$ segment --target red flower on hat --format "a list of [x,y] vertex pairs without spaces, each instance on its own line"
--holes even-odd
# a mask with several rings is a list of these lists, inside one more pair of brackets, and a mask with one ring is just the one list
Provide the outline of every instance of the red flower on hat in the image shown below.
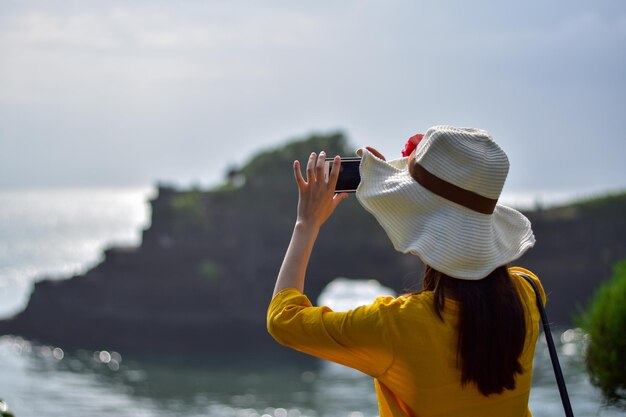
[[422,134],[416,134],[408,139],[402,152],[402,157],[407,157],[415,150],[417,146],[423,138],[425,136]]

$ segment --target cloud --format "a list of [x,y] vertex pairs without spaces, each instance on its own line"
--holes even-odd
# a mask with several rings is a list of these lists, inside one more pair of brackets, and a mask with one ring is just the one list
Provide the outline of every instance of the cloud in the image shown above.
[[[416,131],[438,123],[473,125],[493,131],[515,160],[536,161],[531,172],[513,173],[513,182],[520,185],[544,184],[547,177],[555,187],[573,181],[601,182],[609,169],[623,169],[616,152],[606,153],[605,149],[625,150],[618,138],[626,88],[626,8],[616,3],[575,1],[496,3],[478,0],[470,5],[461,1],[419,2],[399,0],[300,3],[280,1],[180,2],[150,1],[54,2],[32,0],[2,3],[0,17],[0,151],[0,177],[6,183],[72,181],[71,174],[54,168],[62,163],[81,161],[74,174],[89,168],[90,181],[123,183],[133,178],[144,183],[158,179],[219,178],[225,166],[242,160],[259,148],[315,130],[345,129],[357,144],[375,144],[388,154],[396,153],[401,141]],[[560,157],[572,161],[587,157],[600,162],[586,178],[576,171],[551,170],[550,175],[533,173]],[[598,132],[597,148],[584,151],[568,142],[592,130]],[[24,160],[33,161],[40,168],[37,174],[23,170]],[[205,155],[221,156],[208,167]],[[112,173],[110,163],[119,166]]]

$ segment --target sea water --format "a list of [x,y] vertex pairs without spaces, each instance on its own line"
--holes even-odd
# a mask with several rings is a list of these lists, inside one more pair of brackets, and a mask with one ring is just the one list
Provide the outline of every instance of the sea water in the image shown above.
[[[60,347],[36,345],[19,337],[1,336],[0,341],[0,397],[17,417],[108,417],[155,416],[302,417],[366,417],[378,415],[372,380],[356,371],[326,362],[307,368],[247,368],[234,364],[224,367],[182,360],[158,361],[147,358],[127,358],[120,352],[98,351],[64,352]],[[84,271],[101,260],[103,250],[112,245],[135,246],[140,244],[141,231],[150,223],[149,199],[155,194],[152,188],[117,189],[0,190],[0,317],[6,317],[25,307],[34,281],[46,277],[61,279]],[[582,362],[586,336],[578,329],[557,329],[554,334],[574,411],[577,416],[616,416],[624,414],[615,408],[603,406],[600,392],[590,384]],[[540,339],[537,346],[530,406],[535,416],[562,416],[563,412],[545,341]],[[369,301],[377,295],[393,293],[375,282],[338,279],[328,286],[320,301],[340,310]],[[517,201],[538,201],[527,197],[517,197]]]
[[27,302],[34,282],[44,278],[61,279],[83,272],[103,259],[103,250],[112,245],[135,246],[140,244],[141,231],[149,225],[151,214],[149,200],[156,192],[150,187],[133,188],[63,189],[36,189],[0,190],[0,319],[23,309]]

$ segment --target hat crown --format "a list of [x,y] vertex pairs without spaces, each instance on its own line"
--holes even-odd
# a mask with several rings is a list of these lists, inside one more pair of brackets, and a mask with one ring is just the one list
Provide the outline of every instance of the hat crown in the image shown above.
[[504,185],[509,168],[509,162],[505,153],[493,140],[489,133],[481,129],[469,128],[460,128],[449,126],[436,126],[429,129],[415,151],[415,161],[435,176],[459,187],[491,199],[498,199]]

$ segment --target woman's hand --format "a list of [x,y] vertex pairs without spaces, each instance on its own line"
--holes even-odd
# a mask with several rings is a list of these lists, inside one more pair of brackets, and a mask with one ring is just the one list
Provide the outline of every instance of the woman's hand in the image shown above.
[[368,146],[366,146],[366,149],[370,151],[373,155],[384,161],[386,160],[384,156],[376,149],[372,147]]
[[299,199],[296,224],[284,259],[278,275],[274,291],[274,295],[286,288],[294,288],[302,292],[304,290],[305,276],[310,256],[321,226],[331,215],[339,203],[347,197],[347,193],[334,193],[340,168],[341,157],[335,156],[329,177],[325,178],[324,171],[325,153],[321,151],[319,157],[313,152],[309,158],[306,169],[306,180],[302,175],[299,161],[294,162],[294,173],[299,192]]
[[324,174],[326,155],[323,150],[318,157],[315,153],[311,153],[306,166],[306,180],[302,175],[299,160],[294,162],[294,173],[299,192],[299,200],[297,214],[297,223],[319,228],[330,216],[341,201],[348,197],[348,193],[335,193],[335,189],[340,169],[341,159],[338,155],[334,158],[330,174],[327,179]]

